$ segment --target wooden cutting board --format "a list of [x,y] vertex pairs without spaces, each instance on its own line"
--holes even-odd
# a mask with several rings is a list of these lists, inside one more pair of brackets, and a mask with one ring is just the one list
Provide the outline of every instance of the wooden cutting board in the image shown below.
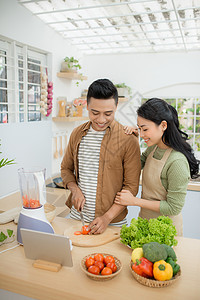
[[102,234],[92,235],[74,235],[75,230],[76,231],[80,231],[81,229],[81,222],[76,222],[78,223],[72,226],[71,226],[64,231],[64,236],[68,236],[71,240],[73,245],[75,246],[84,247],[93,247],[102,245],[110,242],[120,237],[120,228],[110,228],[108,227]]

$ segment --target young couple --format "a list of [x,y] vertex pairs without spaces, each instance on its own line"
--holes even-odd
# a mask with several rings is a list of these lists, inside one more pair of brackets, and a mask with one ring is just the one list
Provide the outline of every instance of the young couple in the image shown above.
[[[182,235],[182,218],[181,211],[184,205],[189,178],[197,175],[199,170],[199,163],[194,157],[192,149],[186,141],[187,135],[180,130],[177,111],[163,100],[155,98],[148,100],[137,111],[137,125],[140,132],[140,137],[144,139],[148,147],[146,151],[140,156],[140,152],[136,129],[119,124],[114,118],[118,102],[117,90],[111,81],[107,79],[100,79],[95,81],[89,86],[87,97],[87,107],[90,121],[74,129],[70,137],[69,143],[61,165],[61,175],[65,187],[70,190],[71,194],[66,203],[71,208],[70,217],[74,219],[80,220],[79,210],[83,212],[85,222],[89,223],[89,228],[93,234],[103,233],[109,224],[120,226],[126,224],[127,206],[131,205],[141,207],[139,217],[150,219],[162,215],[166,215],[170,217],[176,227],[178,235]],[[141,198],[137,198],[141,166],[143,170],[142,179],[142,193]]]

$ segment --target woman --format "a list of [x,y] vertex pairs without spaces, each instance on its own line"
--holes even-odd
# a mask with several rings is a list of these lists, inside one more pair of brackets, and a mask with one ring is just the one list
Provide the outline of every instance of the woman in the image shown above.
[[[143,138],[148,147],[141,157],[141,162],[143,170],[142,179],[142,192],[141,199],[133,196],[130,191],[124,190],[118,192],[115,199],[115,203],[128,206],[129,205],[137,206],[141,207],[139,215],[140,217],[149,219],[158,217],[160,215],[164,215],[168,216],[172,219],[177,231],[177,235],[183,235],[182,216],[181,212],[184,205],[188,182],[190,178],[198,177],[199,163],[195,158],[192,150],[190,146],[186,141],[188,135],[179,129],[179,123],[176,109],[169,105],[164,100],[153,98],[147,101],[137,110],[138,116],[137,121],[140,132],[140,137]],[[127,133],[131,133],[135,130],[127,126],[125,129]]]

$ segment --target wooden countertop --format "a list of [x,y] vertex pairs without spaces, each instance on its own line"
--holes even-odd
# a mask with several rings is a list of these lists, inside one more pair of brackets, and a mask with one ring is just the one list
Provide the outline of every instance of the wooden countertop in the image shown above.
[[200,181],[190,181],[188,185],[188,186],[187,190],[196,191],[200,191]]
[[[135,280],[130,271],[129,266],[132,250],[120,243],[119,239],[104,245],[97,247],[84,248],[73,246],[72,255],[74,265],[72,268],[62,267],[58,273],[37,269],[31,266],[33,261],[25,258],[24,254],[23,245],[16,248],[0,254],[0,288],[37,299],[45,300],[82,299],[92,300],[113,299],[120,300],[129,299],[168,300],[189,300],[195,300],[199,299],[200,293],[200,279],[199,275],[200,269],[200,240],[184,238],[178,238],[178,245],[175,249],[178,258],[178,262],[181,266],[182,274],[179,280],[171,286],[163,288],[150,288],[142,285]],[[113,254],[121,260],[123,264],[123,268],[120,274],[116,277],[109,281],[102,282],[90,280],[80,269],[80,261],[85,255],[96,252],[101,252]],[[73,220],[57,217],[52,224],[57,234],[62,234],[65,228],[73,224]],[[15,231],[17,226],[12,222],[8,224],[1,225],[0,228],[13,228]],[[11,247],[11,243],[0,247]]]

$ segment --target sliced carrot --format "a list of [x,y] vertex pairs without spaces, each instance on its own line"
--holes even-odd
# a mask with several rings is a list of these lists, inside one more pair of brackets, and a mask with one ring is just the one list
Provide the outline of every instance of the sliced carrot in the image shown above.
[[82,234],[81,231],[76,231],[75,230],[74,235],[81,235]]

